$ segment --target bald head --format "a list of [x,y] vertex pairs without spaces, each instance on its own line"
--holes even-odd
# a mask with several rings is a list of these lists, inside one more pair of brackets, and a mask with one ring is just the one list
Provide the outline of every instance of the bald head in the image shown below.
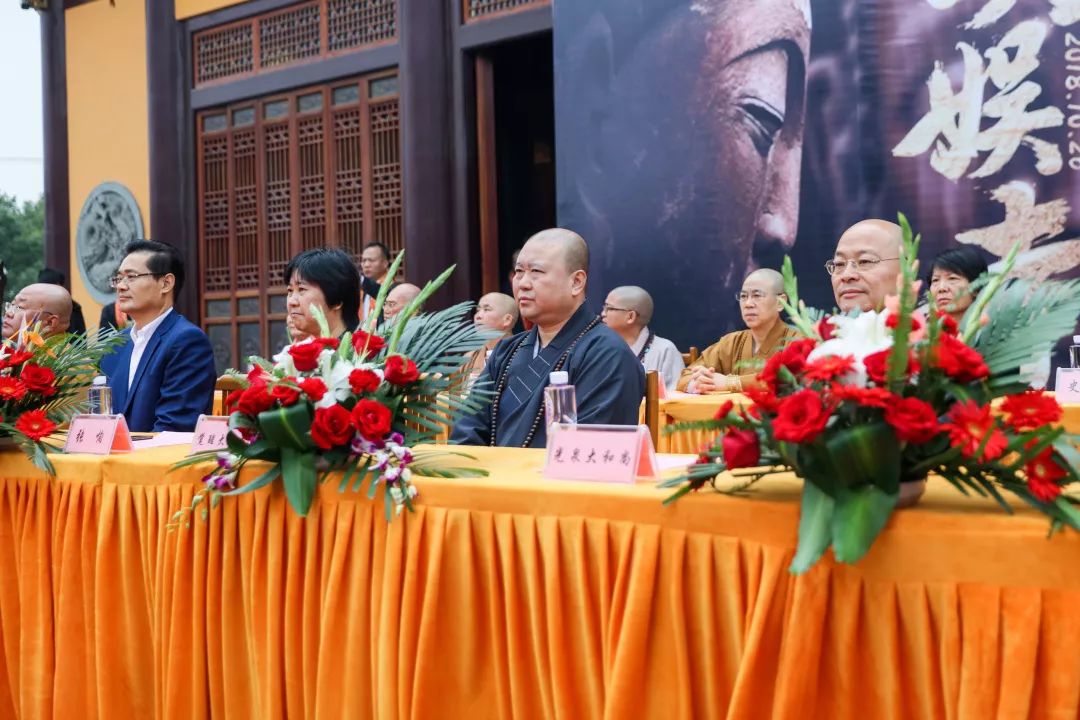
[[750,281],[756,286],[778,295],[784,293],[784,282],[783,275],[779,272],[770,268],[763,268],[754,271],[747,276],[746,281]]
[[557,248],[566,268],[569,273],[580,271],[587,273],[589,268],[589,254],[588,247],[584,239],[578,234],[572,231],[560,228],[552,228],[537,233],[528,240],[522,252],[531,244],[551,246]]
[[25,287],[16,295],[12,302],[13,311],[3,317],[2,333],[4,338],[10,337],[19,330],[24,321],[28,324],[40,321],[42,334],[46,336],[67,332],[72,311],[72,300],[67,290],[60,286],[42,283],[35,283]]
[[776,324],[780,322],[781,300],[784,295],[783,276],[774,269],[763,268],[750,273],[743,282],[739,296],[740,315],[748,329],[763,336],[767,335]]
[[654,304],[650,294],[642,288],[637,286],[621,286],[612,290],[608,296],[608,305],[634,312],[634,324],[640,327],[647,326],[653,317]]
[[857,223],[844,232],[837,245],[833,260],[836,267],[831,279],[837,306],[844,312],[855,310],[867,311],[881,309],[888,294],[895,292],[897,276],[900,270],[899,259],[902,241],[902,229],[895,223],[878,219],[868,219]]
[[479,326],[508,333],[516,323],[518,318],[518,311],[517,304],[513,297],[500,293],[495,292],[484,295],[478,302],[474,316],[474,323]]
[[385,299],[383,307],[384,319],[389,320],[397,316],[410,303],[420,294],[421,290],[418,286],[410,283],[398,283],[389,291]]

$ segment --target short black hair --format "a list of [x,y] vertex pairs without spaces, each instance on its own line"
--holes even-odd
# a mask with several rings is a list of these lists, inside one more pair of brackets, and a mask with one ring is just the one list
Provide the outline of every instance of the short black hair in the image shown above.
[[286,285],[294,275],[320,288],[324,295],[328,307],[341,305],[343,322],[349,330],[355,329],[359,323],[360,295],[360,275],[350,256],[339,248],[313,248],[302,252],[291,259],[283,272]]
[[974,247],[964,245],[942,251],[936,255],[930,265],[927,285],[935,268],[958,274],[966,278],[969,282],[974,280],[988,271],[988,265],[982,253]]
[[59,270],[49,267],[45,267],[38,273],[37,282],[40,283],[64,286],[66,279],[65,274]]
[[391,256],[389,248],[383,243],[379,241],[370,241],[364,245],[364,250],[374,247],[379,248],[382,253],[385,260],[389,263],[391,260]]
[[148,253],[147,270],[158,277],[171,273],[174,277],[173,297],[177,296],[183,286],[185,276],[184,263],[178,250],[172,245],[147,239],[138,239],[128,244],[125,248],[125,256],[135,253]]

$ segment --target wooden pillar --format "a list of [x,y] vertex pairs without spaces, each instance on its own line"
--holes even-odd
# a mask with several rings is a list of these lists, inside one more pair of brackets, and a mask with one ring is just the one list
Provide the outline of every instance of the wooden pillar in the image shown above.
[[198,323],[200,315],[198,304],[198,253],[194,199],[195,186],[192,126],[188,89],[190,84],[190,55],[183,24],[175,19],[175,0],[146,0],[150,205],[149,214],[152,239],[170,244],[179,249],[184,259],[186,275],[185,284],[176,300],[177,309],[193,322]]
[[455,221],[454,163],[453,60],[449,23],[453,15],[449,0],[410,0],[399,3],[402,94],[402,132],[404,236],[408,280],[420,284],[433,277],[455,262],[458,269],[432,304],[434,308],[472,298],[474,259],[468,238],[461,234]]
[[47,9],[39,12],[41,36],[44,140],[45,250],[45,261],[48,266],[61,270],[70,278],[75,274],[71,267],[71,229],[69,187],[69,165],[66,72],[66,43],[63,2],[52,2]]

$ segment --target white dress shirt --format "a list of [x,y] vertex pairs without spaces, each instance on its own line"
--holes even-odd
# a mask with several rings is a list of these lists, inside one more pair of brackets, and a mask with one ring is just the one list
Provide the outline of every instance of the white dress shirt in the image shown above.
[[156,330],[172,311],[171,307],[141,329],[137,324],[132,327],[130,334],[133,346],[130,361],[128,383],[129,391],[137,372],[140,362],[146,347]]

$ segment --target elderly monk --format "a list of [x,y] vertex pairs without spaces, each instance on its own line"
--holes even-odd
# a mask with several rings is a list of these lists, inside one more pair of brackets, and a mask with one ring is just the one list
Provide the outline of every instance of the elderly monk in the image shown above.
[[685,367],[682,356],[672,342],[656,335],[648,326],[653,314],[653,300],[647,291],[637,286],[620,286],[609,292],[602,309],[603,321],[626,341],[646,372],[654,370],[659,372],[666,387],[670,390],[674,389]]
[[29,325],[40,321],[42,337],[68,332],[72,310],[72,300],[68,291],[61,286],[43,283],[36,283],[24,287],[5,307],[2,328],[2,338],[10,338],[23,327],[24,323]]
[[478,302],[473,318],[475,326],[500,333],[498,337],[494,337],[482,348],[473,353],[471,360],[466,368],[470,376],[478,375],[483,369],[487,359],[498,342],[503,338],[511,334],[519,316],[517,304],[513,297],[499,292],[485,294]]
[[895,294],[897,290],[897,278],[900,272],[899,258],[902,240],[902,229],[895,223],[877,219],[868,219],[857,223],[843,233],[837,245],[833,259],[824,264],[830,276],[836,302],[841,312],[847,313],[857,309],[864,312],[883,309],[887,294]]
[[421,290],[418,286],[410,283],[403,282],[394,284],[388,292],[382,308],[385,322],[390,322],[403,310],[420,294]]
[[738,392],[757,383],[757,370],[746,371],[748,365],[763,362],[781,349],[788,340],[797,334],[780,319],[780,297],[786,297],[783,291],[783,277],[776,270],[760,269],[747,276],[737,297],[741,316],[748,329],[729,333],[705,350],[700,357],[685,370],[679,380],[677,389],[692,393]]
[[536,324],[534,328],[498,342],[480,378],[493,386],[493,400],[478,413],[464,417],[451,432],[452,443],[518,447],[545,447],[547,438],[544,423],[543,391],[552,371],[565,370],[575,388],[579,423],[636,425],[645,383],[644,372],[625,341],[586,309],[585,302],[589,257],[586,243],[578,234],[562,229],[549,229],[532,236],[521,250],[515,267],[514,292],[522,317]]

